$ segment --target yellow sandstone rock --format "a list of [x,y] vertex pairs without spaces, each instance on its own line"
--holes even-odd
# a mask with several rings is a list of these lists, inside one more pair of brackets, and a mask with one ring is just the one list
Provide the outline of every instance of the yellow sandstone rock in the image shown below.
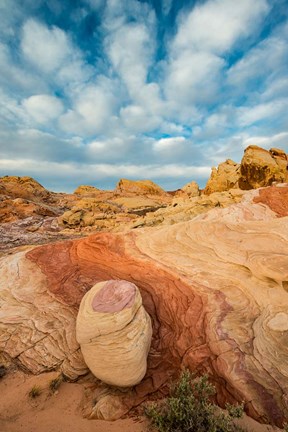
[[113,280],[98,283],[91,288],[82,299],[77,317],[76,332],[76,337],[87,365],[93,374],[105,383],[121,387],[128,387],[138,384],[145,375],[147,367],[147,357],[150,346],[152,334],[151,321],[142,304],[141,295],[136,285],[126,281]]

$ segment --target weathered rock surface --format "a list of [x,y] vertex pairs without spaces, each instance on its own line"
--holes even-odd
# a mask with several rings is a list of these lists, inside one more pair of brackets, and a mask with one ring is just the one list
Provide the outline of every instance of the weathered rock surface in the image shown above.
[[233,188],[240,188],[238,183],[240,175],[240,165],[228,158],[224,163],[219,164],[218,168],[213,167],[210,179],[208,181],[204,190],[204,194],[208,195],[215,192],[221,192],[229,190]]
[[79,195],[96,195],[100,192],[102,192],[97,188],[92,186],[86,185],[80,185],[74,192],[74,194]]
[[43,217],[56,216],[58,215],[57,211],[51,207],[46,205],[36,203],[22,198],[18,198],[12,199],[3,195],[0,195],[0,223],[12,222],[21,219],[25,219],[25,218],[38,215]]
[[20,252],[0,258],[0,352],[12,361],[29,371],[35,374],[59,368],[67,377],[74,379],[87,372],[87,367],[84,362],[75,335],[75,324],[77,311],[67,305],[59,302],[47,289],[47,279],[38,266],[26,258],[27,248]]
[[288,216],[288,189],[286,184],[280,185],[279,185],[268,188],[264,188],[259,190],[259,194],[255,195],[254,202],[257,203],[262,203],[269,207],[273,211],[280,217]]
[[193,181],[184,185],[181,189],[181,191],[185,192],[189,197],[195,197],[200,195],[199,185],[194,181]]
[[287,155],[283,150],[273,148],[268,151],[257,146],[251,145],[245,149],[244,155],[240,165],[229,159],[226,162],[219,164],[218,168],[212,168],[211,176],[204,190],[204,194],[210,194],[216,192],[226,191],[232,188],[238,188],[245,190],[256,189],[262,187],[269,186],[274,182],[279,183],[288,182],[288,159]]
[[165,195],[166,193],[162,188],[150,180],[139,180],[135,181],[126,179],[120,179],[116,187],[115,192],[118,193],[122,194],[145,195]]
[[141,294],[135,284],[121,280],[111,280],[105,282],[101,282],[92,287],[82,299],[77,317],[76,336],[86,363],[89,368],[96,377],[106,383],[121,387],[129,387],[138,384],[145,375],[147,367],[147,357],[151,342],[152,332],[151,321],[142,304]]
[[239,179],[239,184],[240,188],[246,190],[270,185],[274,182],[284,182],[288,180],[287,155],[282,150],[276,149],[272,149],[269,151],[263,149],[257,146],[250,146],[245,149],[244,155],[241,162],[241,175]]
[[214,208],[223,208],[241,201],[244,194],[244,192],[238,189],[231,189],[230,191],[213,193],[210,195],[203,195],[190,198],[181,194],[177,194],[170,205],[165,208],[157,210],[153,213],[148,213],[143,217],[131,222],[128,226],[131,228],[148,227],[153,226],[168,225],[191,220],[200,214],[205,213]]
[[13,198],[21,198],[34,201],[35,200],[47,200],[53,194],[48,191],[39,183],[34,179],[30,177],[9,176],[0,177],[0,195],[7,195]]
[[[262,198],[258,191],[249,191],[245,200],[226,208],[216,208],[190,221],[157,228],[134,231],[127,234],[100,233],[83,239],[46,245],[1,259],[1,350],[34,373],[61,366],[68,376],[75,377],[86,370],[74,335],[76,311],[84,294],[98,282],[112,279],[128,281],[139,286],[144,306],[152,320],[153,334],[146,376],[134,389],[117,398],[118,412],[122,412],[120,400],[127,409],[144,401],[148,394],[157,390],[165,391],[166,385],[182,366],[201,372],[208,372],[216,385],[218,402],[222,405],[227,401],[244,400],[247,412],[259,420],[280,424],[287,415],[288,373],[287,365],[288,311],[288,217],[279,217],[284,208],[269,198],[275,195],[275,187],[267,189]],[[287,199],[288,185],[282,185],[276,190],[279,201]],[[261,199],[257,204],[257,193]]]

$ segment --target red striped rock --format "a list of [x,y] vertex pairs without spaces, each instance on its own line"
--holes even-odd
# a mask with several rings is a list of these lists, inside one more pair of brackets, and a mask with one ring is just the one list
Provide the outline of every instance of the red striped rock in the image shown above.
[[[247,200],[224,209],[213,209],[213,215],[164,227],[133,231],[127,234],[100,233],[83,239],[37,247],[19,256],[6,257],[1,263],[0,294],[5,300],[0,319],[2,333],[0,344],[2,350],[34,372],[63,365],[67,361],[75,376],[83,367],[83,362],[73,360],[79,348],[72,330],[79,304],[85,293],[98,282],[110,280],[125,280],[136,285],[140,290],[145,308],[152,320],[153,333],[146,374],[141,382],[123,396],[123,404],[127,407],[137,405],[156,389],[165,392],[165,387],[183,366],[201,372],[208,372],[217,388],[217,400],[222,406],[227,401],[245,401],[246,411],[256,419],[281,425],[287,415],[288,381],[288,325],[288,217],[280,217],[279,207],[268,197],[276,191],[272,188],[265,195],[265,201],[258,191],[250,191]],[[277,192],[279,200],[286,199],[286,187],[278,187]],[[102,293],[95,305],[105,309],[106,296]],[[45,307],[49,298],[52,306]]]

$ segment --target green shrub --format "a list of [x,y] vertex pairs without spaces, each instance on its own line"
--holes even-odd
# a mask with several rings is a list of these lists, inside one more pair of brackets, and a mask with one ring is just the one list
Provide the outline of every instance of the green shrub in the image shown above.
[[228,414],[219,409],[216,405],[210,402],[210,397],[215,394],[215,387],[208,382],[208,377],[205,375],[199,378],[195,378],[189,371],[184,371],[181,376],[178,382],[172,387],[170,396],[159,404],[155,403],[150,404],[146,407],[145,412],[146,416],[151,420],[153,426],[160,432],[230,432],[243,431],[243,429],[235,424],[233,420],[240,417],[243,413],[243,406],[227,406]]

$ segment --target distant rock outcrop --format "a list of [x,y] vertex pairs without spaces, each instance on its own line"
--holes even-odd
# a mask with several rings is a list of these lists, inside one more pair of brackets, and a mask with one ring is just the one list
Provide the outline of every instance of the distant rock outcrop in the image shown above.
[[47,190],[39,183],[34,179],[30,177],[9,176],[5,176],[0,178],[0,195],[6,195],[12,198],[21,198],[26,199],[32,201],[42,201],[46,200],[51,197],[52,193]]
[[115,192],[118,193],[122,194],[145,195],[165,195],[166,193],[162,188],[150,180],[139,180],[135,181],[126,179],[120,179],[116,187]]
[[239,183],[239,187],[245,190],[254,189],[271,185],[273,182],[282,183],[288,180],[288,167],[287,156],[284,151],[277,149],[272,149],[268,151],[257,146],[248,146],[245,150],[241,163]]
[[141,295],[136,285],[127,281],[115,280],[101,282],[92,287],[82,299],[77,317],[76,336],[86,363],[89,368],[96,377],[106,383],[121,387],[127,387],[139,384],[146,372],[147,366],[147,357],[151,342],[152,332],[151,321],[149,316],[143,307]]
[[257,146],[251,145],[245,149],[244,155],[240,165],[229,159],[219,165],[218,168],[212,168],[212,172],[203,193],[208,195],[215,192],[219,192],[229,190],[237,187],[244,190],[256,189],[260,187],[270,186],[273,182],[282,183],[288,181],[288,158],[286,153],[282,150],[273,148],[268,151]]
[[239,187],[238,183],[240,175],[240,165],[228,158],[225,162],[219,164],[218,168],[213,167],[210,179],[209,179],[203,192],[204,194],[208,195],[215,192],[221,192],[229,190],[233,188],[237,188]]
[[74,192],[74,194],[79,195],[94,195],[100,193],[98,192],[102,192],[99,189],[93,186],[85,185],[80,185]]
[[181,189],[181,191],[185,192],[189,197],[195,197],[200,195],[200,192],[198,183],[194,181],[192,181],[184,185]]

